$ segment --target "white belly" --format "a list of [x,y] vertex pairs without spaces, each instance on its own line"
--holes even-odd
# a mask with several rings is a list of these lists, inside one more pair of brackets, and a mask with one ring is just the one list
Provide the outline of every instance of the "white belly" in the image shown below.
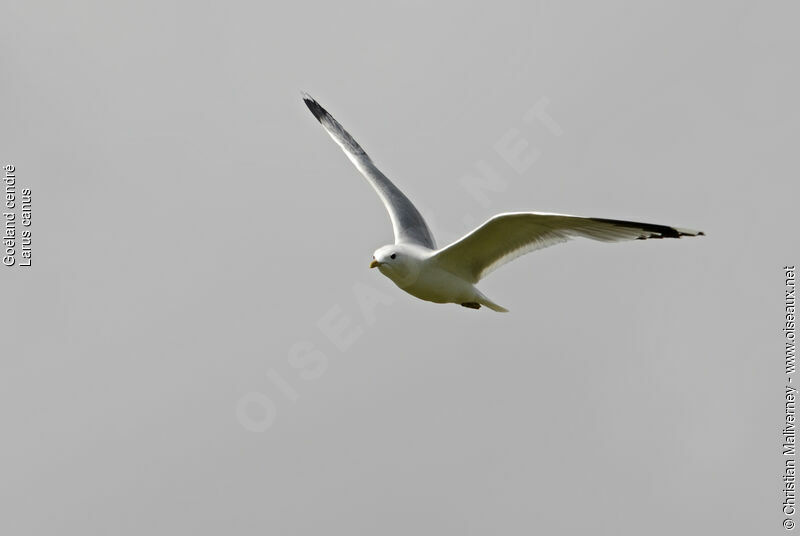
[[410,294],[420,299],[437,303],[464,303],[477,301],[478,293],[472,284],[448,272],[437,267],[423,266],[417,277],[410,277],[405,280],[397,280],[386,274],[399,287]]

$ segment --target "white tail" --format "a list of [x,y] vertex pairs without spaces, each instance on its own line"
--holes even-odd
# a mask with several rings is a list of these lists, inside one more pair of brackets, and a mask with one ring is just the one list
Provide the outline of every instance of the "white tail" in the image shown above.
[[495,303],[488,298],[480,292],[478,290],[479,303],[497,312],[509,312],[507,309]]

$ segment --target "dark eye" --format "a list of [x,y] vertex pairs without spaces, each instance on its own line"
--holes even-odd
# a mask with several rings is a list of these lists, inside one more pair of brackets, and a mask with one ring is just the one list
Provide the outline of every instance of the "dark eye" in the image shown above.
[[393,252],[390,256],[391,259],[395,259],[396,258],[396,254],[394,253]]

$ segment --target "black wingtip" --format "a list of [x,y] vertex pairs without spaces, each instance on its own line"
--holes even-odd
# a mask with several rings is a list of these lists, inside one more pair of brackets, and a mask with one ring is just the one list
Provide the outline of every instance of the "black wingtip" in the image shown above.
[[705,236],[705,232],[678,228],[663,225],[616,220],[600,218],[588,218],[595,221],[636,229],[641,229],[647,233],[637,238],[637,240],[673,238],[677,239],[683,237]]
[[305,103],[308,108],[318,121],[322,122],[322,118],[326,116],[327,114],[326,110],[320,105],[308,94],[302,91],[301,94]]

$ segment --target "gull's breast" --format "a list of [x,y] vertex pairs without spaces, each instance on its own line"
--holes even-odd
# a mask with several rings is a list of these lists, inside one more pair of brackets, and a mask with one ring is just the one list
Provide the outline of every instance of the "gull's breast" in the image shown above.
[[403,281],[394,281],[398,286],[410,294],[420,299],[437,303],[461,303],[474,300],[476,293],[472,284],[453,274],[436,266],[422,265],[417,273]]

